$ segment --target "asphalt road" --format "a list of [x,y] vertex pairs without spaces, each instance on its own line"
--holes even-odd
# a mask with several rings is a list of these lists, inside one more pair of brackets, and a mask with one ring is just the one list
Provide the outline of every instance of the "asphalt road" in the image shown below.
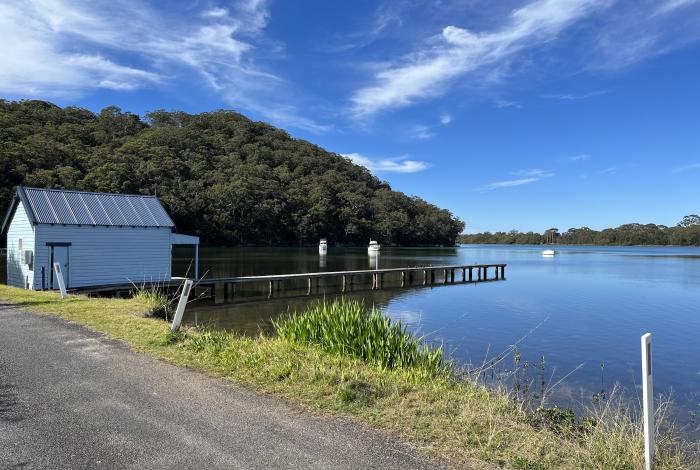
[[131,351],[121,343],[52,317],[33,315],[11,306],[0,305],[0,468],[5,469],[170,469],[174,468],[231,469],[424,469],[437,467],[397,440],[359,425],[299,411],[279,400],[249,392],[225,381],[171,365]]

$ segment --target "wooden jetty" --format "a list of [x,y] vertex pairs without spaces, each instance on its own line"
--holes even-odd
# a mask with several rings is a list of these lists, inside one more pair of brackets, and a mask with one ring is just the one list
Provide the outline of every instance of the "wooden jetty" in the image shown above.
[[[385,276],[395,275],[401,287],[434,285],[439,275],[443,284],[457,283],[474,283],[490,281],[504,280],[506,264],[475,264],[473,265],[455,265],[411,267],[359,270],[285,274],[215,278],[203,278],[196,282],[196,290],[208,289],[208,294],[217,304],[235,300],[236,286],[245,284],[262,283],[267,285],[270,299],[275,292],[283,291],[285,282],[306,281],[307,295],[318,292],[321,280],[340,281],[341,292],[347,292],[357,286],[366,286],[367,282],[372,290],[383,288]],[[74,292],[91,293],[99,293],[122,292],[134,290],[134,284],[116,286],[97,286],[73,289]],[[176,288],[182,283],[182,279],[174,278],[170,281],[146,283],[142,286],[148,288],[151,284],[161,288]]]

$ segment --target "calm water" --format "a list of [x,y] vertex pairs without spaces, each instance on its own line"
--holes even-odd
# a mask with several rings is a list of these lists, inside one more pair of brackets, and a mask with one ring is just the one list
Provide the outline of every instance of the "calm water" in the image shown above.
[[[428,249],[382,248],[378,267],[483,263],[507,263],[506,281],[492,283],[443,285],[402,289],[388,278],[382,291],[351,293],[383,308],[391,317],[401,320],[433,342],[442,343],[453,357],[460,362],[478,363],[502,351],[542,323],[519,347],[523,363],[539,364],[541,356],[545,357],[547,382],[555,382],[581,365],[557,390],[557,402],[588,403],[595,392],[619,382],[631,397],[637,397],[640,372],[640,336],[646,332],[653,332],[654,350],[655,392],[672,392],[684,422],[700,407],[700,248],[655,248],[559,247],[555,258],[543,258],[540,246],[469,246],[456,248]],[[315,249],[203,249],[200,258],[203,271],[210,277],[352,269],[376,267],[364,248],[331,248],[324,260]],[[303,308],[309,300],[305,295],[306,286],[303,282],[283,295],[294,297],[266,300],[266,287],[237,293],[239,303],[220,306],[201,304],[188,306],[187,321],[209,324],[248,333],[268,329],[270,320],[290,308]],[[176,269],[184,272],[190,259],[183,250],[175,260]],[[327,297],[341,290],[337,284],[320,287]]]

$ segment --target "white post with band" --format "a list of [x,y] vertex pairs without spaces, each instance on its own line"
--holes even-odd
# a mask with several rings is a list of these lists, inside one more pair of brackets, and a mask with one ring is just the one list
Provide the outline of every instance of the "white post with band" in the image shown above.
[[53,266],[56,279],[57,279],[62,299],[65,299],[67,296],[66,286],[61,269],[60,263],[54,262]]
[[184,284],[182,290],[181,294],[171,328],[173,332],[178,330],[180,326],[188,300],[193,284],[193,280],[187,279]]
[[647,333],[641,337],[642,371],[643,411],[644,439],[645,449],[645,470],[652,470],[655,444],[654,427],[653,385],[652,368],[651,341],[651,334]]

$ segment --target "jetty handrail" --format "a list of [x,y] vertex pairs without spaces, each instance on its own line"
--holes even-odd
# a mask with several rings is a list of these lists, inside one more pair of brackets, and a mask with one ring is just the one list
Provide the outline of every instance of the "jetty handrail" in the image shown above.
[[412,267],[390,268],[359,270],[339,271],[325,271],[309,273],[298,273],[269,275],[251,276],[244,276],[221,278],[202,278],[201,281],[206,282],[222,282],[226,283],[249,282],[272,280],[315,277],[323,277],[347,275],[354,275],[399,272],[433,270],[472,269],[497,267],[501,268],[507,265],[499,262],[492,264],[454,265],[446,265],[426,266]]

